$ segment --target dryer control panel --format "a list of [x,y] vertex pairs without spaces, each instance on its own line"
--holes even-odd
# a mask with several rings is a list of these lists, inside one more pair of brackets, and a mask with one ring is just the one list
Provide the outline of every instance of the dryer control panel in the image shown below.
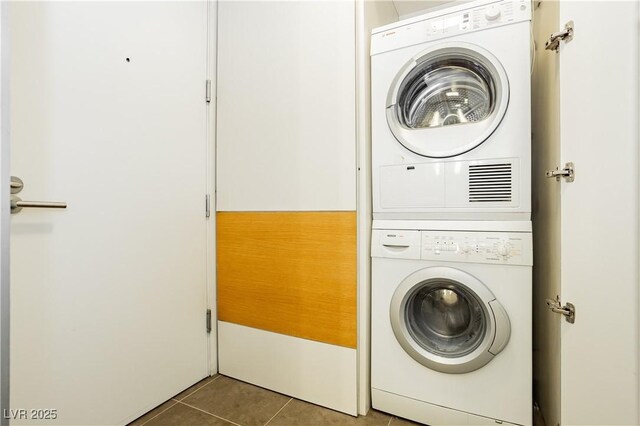
[[371,55],[411,45],[444,38],[472,31],[530,20],[531,16],[531,4],[529,0],[501,0],[497,1],[482,1],[431,13],[408,19],[397,23],[374,29],[372,33],[371,48]]

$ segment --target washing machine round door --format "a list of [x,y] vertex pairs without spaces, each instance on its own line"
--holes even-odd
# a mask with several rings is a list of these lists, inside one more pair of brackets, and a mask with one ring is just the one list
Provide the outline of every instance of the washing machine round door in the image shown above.
[[394,334],[403,349],[416,361],[433,370],[448,373],[466,373],[480,368],[492,360],[506,345],[510,336],[510,321],[504,309],[487,287],[475,277],[458,269],[447,267],[433,267],[420,270],[412,274],[402,281],[393,295],[390,308],[390,320]]
[[509,85],[506,72],[496,57],[481,47],[466,43],[443,43],[426,50],[415,56],[400,70],[390,87],[386,105],[386,114],[389,127],[396,139],[408,150],[425,157],[441,158],[456,156],[472,150],[488,139],[500,124],[506,112],[509,98]]

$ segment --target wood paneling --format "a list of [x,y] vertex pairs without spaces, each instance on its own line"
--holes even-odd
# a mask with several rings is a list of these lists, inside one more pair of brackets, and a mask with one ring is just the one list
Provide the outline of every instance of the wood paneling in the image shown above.
[[352,348],[356,348],[356,212],[217,212],[217,253],[218,319],[224,321],[284,334]]

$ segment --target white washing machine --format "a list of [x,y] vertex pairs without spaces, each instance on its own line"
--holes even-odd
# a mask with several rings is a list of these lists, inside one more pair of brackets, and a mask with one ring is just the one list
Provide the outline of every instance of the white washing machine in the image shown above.
[[372,240],[372,331],[371,361],[372,405],[376,409],[430,425],[473,425],[503,423],[530,425],[532,421],[532,238],[530,222],[402,221],[374,221]]
[[372,163],[374,219],[530,220],[531,154],[530,105],[531,32],[531,5],[529,0],[511,0],[491,1],[481,0],[427,14],[373,30],[371,42],[372,94]]

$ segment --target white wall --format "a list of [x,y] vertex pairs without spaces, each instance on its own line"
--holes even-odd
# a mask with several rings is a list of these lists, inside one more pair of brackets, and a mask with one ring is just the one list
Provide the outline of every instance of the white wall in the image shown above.
[[[266,1],[262,2],[222,2],[219,7],[225,17],[219,20],[218,62],[217,211],[257,211],[356,210],[355,79],[355,17],[354,2],[288,2]],[[261,37],[259,31],[264,31],[265,37]]]
[[471,1],[473,0],[394,0],[393,4],[400,19],[405,19],[422,14],[445,8],[454,6]]

